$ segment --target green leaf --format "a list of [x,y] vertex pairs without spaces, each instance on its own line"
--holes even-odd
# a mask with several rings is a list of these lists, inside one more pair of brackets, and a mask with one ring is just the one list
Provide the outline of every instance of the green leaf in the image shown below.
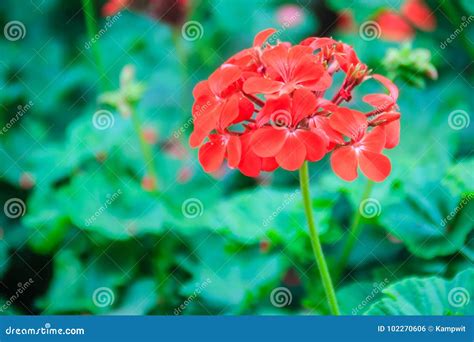
[[428,184],[419,190],[407,189],[405,200],[382,207],[381,222],[389,232],[402,241],[413,254],[423,258],[431,258],[453,254],[462,248],[469,233],[473,229],[472,214],[474,207],[474,203],[463,199],[459,196],[453,196],[444,188],[437,184]]
[[187,297],[194,293],[197,288],[202,288],[197,300],[204,300],[204,307],[219,311],[238,313],[246,309],[261,296],[260,291],[265,287],[272,284],[276,285],[284,270],[284,263],[280,254],[267,254],[261,253],[256,249],[243,249],[238,247],[237,250],[232,249],[227,239],[216,235],[205,234],[200,239],[195,237],[193,242],[197,247],[193,250],[198,262],[194,263],[186,263],[185,267],[193,274],[192,279],[186,283],[182,290],[182,294]]
[[151,278],[143,278],[135,281],[129,286],[124,294],[120,305],[117,309],[110,312],[109,314],[116,315],[144,315],[150,312],[151,309],[156,306],[157,302],[156,284],[154,282]]
[[385,297],[372,305],[366,313],[368,315],[470,315],[474,314],[474,302],[471,297],[474,292],[474,267],[459,273],[453,280],[448,280],[438,277],[419,278],[417,277],[408,278],[392,285],[382,291]]

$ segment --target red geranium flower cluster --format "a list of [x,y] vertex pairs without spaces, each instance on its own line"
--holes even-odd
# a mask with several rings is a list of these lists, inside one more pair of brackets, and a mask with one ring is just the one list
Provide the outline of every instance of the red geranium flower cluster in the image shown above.
[[[397,105],[398,89],[392,82],[380,75],[371,75],[366,65],[362,64],[353,49],[347,45],[329,38],[309,38],[296,45],[278,41],[273,46],[266,41],[272,39],[275,29],[266,29],[255,36],[253,47],[243,50],[230,58],[204,81],[197,84],[193,92],[195,100],[193,107],[194,130],[190,137],[190,145],[194,148],[199,147],[199,161],[207,173],[218,170],[226,159],[230,168],[237,168],[246,176],[257,177],[261,171],[272,171],[279,167],[291,171],[299,169],[305,161],[318,161],[332,151],[331,164],[335,173],[344,180],[351,181],[357,177],[358,166],[369,179],[382,182],[389,174],[391,169],[390,161],[382,152],[384,148],[393,148],[399,141],[399,115]],[[342,106],[343,102],[349,102],[354,88],[368,79],[374,79],[385,87],[388,93],[366,95],[363,100],[375,109],[365,113]],[[345,77],[339,90],[334,92],[331,100],[324,98],[333,83],[333,75],[338,72],[343,72]]]

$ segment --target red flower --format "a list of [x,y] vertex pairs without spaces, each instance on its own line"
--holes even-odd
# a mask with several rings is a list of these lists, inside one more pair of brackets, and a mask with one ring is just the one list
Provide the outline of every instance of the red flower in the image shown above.
[[262,63],[266,70],[266,77],[252,77],[245,81],[243,88],[244,92],[251,94],[261,93],[266,94],[289,94],[295,89],[303,87],[315,91],[324,91],[330,87],[332,80],[322,65],[315,62],[312,48],[308,46],[303,46],[299,45],[291,47],[285,44],[280,44],[275,47],[264,52],[261,57]]
[[363,113],[345,108],[341,108],[340,110],[332,115],[330,119],[330,124],[332,128],[351,139],[347,146],[343,146],[335,150],[331,156],[331,165],[335,173],[344,180],[351,181],[357,178],[357,167],[359,166],[361,170],[368,178],[378,182],[383,180],[390,174],[391,166],[389,159],[385,156],[381,154],[385,144],[385,133],[383,129],[378,127],[367,133],[367,121],[366,117]]
[[[356,179],[358,166],[369,179],[382,182],[388,175],[391,168],[390,161],[382,154],[383,148],[392,148],[398,144],[399,136],[398,90],[392,82],[380,75],[370,75],[367,66],[360,61],[352,47],[328,38],[309,38],[297,45],[276,41],[274,46],[266,42],[276,30],[268,29],[256,35],[253,46],[232,56],[206,80],[197,84],[193,93],[195,100],[193,111],[194,129],[190,137],[191,147],[199,147],[199,161],[207,173],[219,171],[226,159],[229,167],[238,169],[247,176],[257,177],[261,171],[271,172],[279,167],[293,171],[301,167],[304,162],[321,160],[327,153],[331,153],[331,164],[335,173],[343,179],[350,181]],[[388,90],[388,94],[381,93],[367,95],[362,99],[375,108],[371,112],[364,113],[343,107],[343,103],[351,100],[354,88],[372,78],[379,82]],[[324,97],[326,90],[332,85],[332,76],[341,70],[346,76],[331,100]]]
[[317,161],[323,158],[326,152],[326,140],[314,131],[297,127],[301,122],[315,112],[317,104],[316,98],[309,90],[299,89],[294,91],[293,98],[286,94],[274,100],[268,100],[266,105],[271,106],[273,110],[268,110],[264,107],[260,113],[266,116],[265,118],[257,118],[257,122],[262,120],[272,122],[272,124],[260,128],[255,131],[252,136],[251,143],[254,153],[261,157],[275,157],[278,164],[284,169],[293,171],[299,169],[305,160],[313,161]]

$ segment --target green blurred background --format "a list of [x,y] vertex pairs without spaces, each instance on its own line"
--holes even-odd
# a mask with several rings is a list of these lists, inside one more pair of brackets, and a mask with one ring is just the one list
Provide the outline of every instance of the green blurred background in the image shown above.
[[[115,17],[99,18],[102,2],[95,1],[92,32],[103,30],[96,42],[90,43],[81,2],[53,0],[0,1],[0,24],[4,30],[0,40],[0,202],[4,209],[0,216],[0,305],[0,314],[328,314],[328,309],[311,252],[296,173],[278,171],[252,180],[229,168],[212,175],[203,172],[197,161],[197,151],[188,149],[193,85],[204,79],[232,54],[251,45],[254,34],[267,27],[279,28],[280,39],[296,43],[310,35],[332,36],[354,46],[362,61],[378,73],[390,76],[399,87],[402,130],[400,146],[387,152],[392,162],[392,173],[384,183],[376,184],[369,195],[372,207],[362,208],[361,197],[368,181],[363,177],[349,184],[334,176],[327,159],[311,166],[313,207],[330,268],[334,274],[353,219],[359,215],[362,230],[346,268],[335,282],[341,309],[345,314],[474,314],[474,278],[473,129],[474,9],[471,1],[427,1],[437,23],[434,32],[415,31],[410,43],[389,41],[383,36],[367,39],[358,28],[387,10],[399,11],[404,1],[249,1],[188,1],[188,14],[180,24],[170,25],[139,11],[123,11]],[[152,192],[137,127],[145,144],[152,149],[159,189]],[[125,65],[134,65],[139,84],[119,85],[120,72]],[[184,39],[183,23],[193,20],[200,25],[197,37]],[[379,89],[369,83],[356,92],[351,107],[360,106],[362,95]],[[133,106],[133,121],[115,109],[124,99]],[[13,21],[20,21],[20,37],[8,37],[6,26]],[[94,113],[106,110],[106,128],[98,129]],[[285,20],[296,12],[298,20]]]

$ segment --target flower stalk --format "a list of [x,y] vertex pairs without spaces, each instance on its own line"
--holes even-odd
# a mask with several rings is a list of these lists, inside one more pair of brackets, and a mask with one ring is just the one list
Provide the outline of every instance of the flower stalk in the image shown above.
[[309,231],[310,238],[313,251],[320,274],[330,310],[332,315],[340,315],[339,309],[335,292],[330,274],[322,248],[317,229],[315,225],[312,211],[311,198],[309,188],[309,178],[308,163],[306,160],[299,171],[300,179],[300,184]]
[[[87,32],[88,38],[92,40],[97,32],[99,32],[99,30],[95,13],[94,8],[93,0],[82,0],[82,6],[84,14]],[[102,63],[99,44],[97,40],[92,46],[92,52],[95,66],[100,77],[102,91],[106,91],[109,87],[109,83],[106,77],[105,71]]]

